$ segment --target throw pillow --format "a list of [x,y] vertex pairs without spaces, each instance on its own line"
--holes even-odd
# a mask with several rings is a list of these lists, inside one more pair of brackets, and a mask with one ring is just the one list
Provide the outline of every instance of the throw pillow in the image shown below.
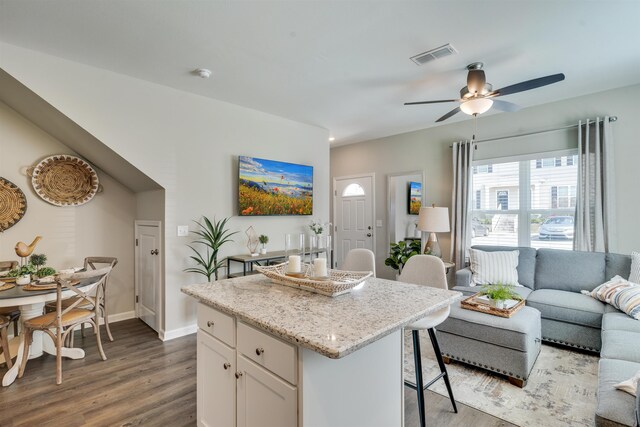
[[640,371],[638,371],[633,377],[614,386],[615,388],[626,392],[633,395],[633,396],[637,396],[637,387],[640,380]]
[[470,269],[472,273],[472,282],[470,286],[494,284],[505,284],[521,286],[518,282],[518,275],[517,268],[519,260],[519,250],[509,251],[499,251],[491,252],[474,249],[469,249],[470,261]]
[[630,276],[629,277],[629,281],[638,284],[640,284],[640,252],[632,252],[631,255],[632,259]]
[[581,290],[581,294],[588,295],[598,300],[606,303],[610,303],[617,293],[621,290],[632,285],[629,282],[620,276],[615,276],[610,280],[598,286],[592,291]]
[[613,297],[611,304],[618,309],[624,312],[636,320],[640,320],[640,285],[634,283],[626,282],[631,285],[622,289]]

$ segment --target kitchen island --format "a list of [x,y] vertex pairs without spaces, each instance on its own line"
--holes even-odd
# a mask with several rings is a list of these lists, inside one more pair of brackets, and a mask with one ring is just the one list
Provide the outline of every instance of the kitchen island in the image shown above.
[[197,408],[198,426],[297,426],[301,427],[324,426],[403,426],[403,327],[459,299],[461,293],[375,278],[368,278],[364,285],[350,293],[333,298],[276,284],[260,274],[203,284],[183,286],[182,291],[198,300]]

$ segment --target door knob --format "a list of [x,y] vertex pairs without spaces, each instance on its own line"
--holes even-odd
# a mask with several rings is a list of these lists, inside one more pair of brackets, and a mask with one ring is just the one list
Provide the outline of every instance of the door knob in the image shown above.
[[367,227],[369,231],[370,230],[373,228],[370,226]]
[[371,237],[372,235],[372,233],[367,233],[367,237]]
[[150,251],[151,255],[157,255],[159,254],[159,250],[157,249],[153,250]]

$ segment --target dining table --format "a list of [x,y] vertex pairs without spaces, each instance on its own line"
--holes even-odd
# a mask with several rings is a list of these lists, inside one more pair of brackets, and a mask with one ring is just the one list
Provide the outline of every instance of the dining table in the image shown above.
[[[20,322],[42,315],[44,311],[44,307],[47,302],[55,301],[57,297],[56,289],[26,290],[20,284],[14,287],[0,292],[0,307],[18,306],[21,313]],[[12,356],[17,350],[16,359],[12,368],[7,371],[2,379],[2,386],[6,387],[14,382],[18,374],[21,363],[24,357],[31,359],[40,357],[45,353],[56,356],[56,347],[51,338],[45,333],[41,331],[34,331],[32,342],[28,356],[24,354],[24,334],[11,338],[9,345]],[[97,276],[81,279],[75,287],[81,289],[85,292],[90,292],[99,282],[102,276]],[[61,356],[72,359],[82,359],[85,355],[84,350],[79,348],[62,347]],[[63,288],[62,297],[66,298],[78,295],[71,290]],[[0,355],[1,363],[4,355]]]

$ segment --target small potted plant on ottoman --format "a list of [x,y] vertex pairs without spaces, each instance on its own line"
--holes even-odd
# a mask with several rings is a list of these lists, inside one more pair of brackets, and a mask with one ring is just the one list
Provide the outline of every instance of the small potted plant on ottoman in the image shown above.
[[510,308],[508,302],[510,300],[519,301],[523,298],[515,292],[515,285],[497,283],[497,284],[486,285],[482,287],[481,293],[488,298],[490,304],[499,309],[505,309]]

